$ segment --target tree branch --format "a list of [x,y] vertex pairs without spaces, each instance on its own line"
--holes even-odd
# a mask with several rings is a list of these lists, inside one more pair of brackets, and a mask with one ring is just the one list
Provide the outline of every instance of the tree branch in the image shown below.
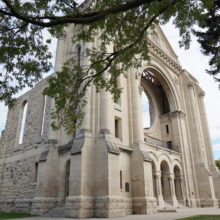
[[[51,27],[59,25],[71,23],[80,24],[89,24],[100,20],[105,18],[111,14],[115,14],[133,9],[145,4],[150,4],[157,1],[158,0],[134,0],[123,4],[119,4],[111,8],[105,10],[82,14],[74,14],[66,16],[47,16],[43,17],[33,16],[24,15],[18,12],[11,4],[8,0],[2,0],[6,5],[8,8],[10,12],[0,9],[0,13],[8,16],[12,16],[16,18],[35,25],[43,27]],[[39,21],[39,19],[45,19],[53,20],[48,22]]]

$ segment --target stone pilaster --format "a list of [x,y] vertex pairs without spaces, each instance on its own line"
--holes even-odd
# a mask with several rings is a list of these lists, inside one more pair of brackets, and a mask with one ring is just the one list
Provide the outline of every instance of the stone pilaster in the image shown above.
[[201,134],[199,123],[199,119],[197,110],[196,109],[195,91],[195,89],[193,85],[192,84],[188,84],[189,93],[190,97],[191,105],[192,118],[193,118],[192,126],[194,126],[195,136],[196,141],[196,145],[195,147],[197,148],[198,156],[196,159],[198,160],[198,163],[200,163],[204,164],[204,152],[202,151],[204,144],[202,141],[203,140]]
[[56,147],[57,141],[55,140],[49,140],[47,144],[48,144],[48,154],[43,161],[39,161],[39,168],[38,172],[40,172],[40,177],[38,174],[37,191],[37,197],[34,198],[31,213],[36,215],[43,214],[53,208],[58,204],[61,203],[61,199],[58,198],[59,186],[58,184],[59,180],[59,157],[58,150],[57,145]]
[[215,165],[214,158],[212,150],[212,147],[210,135],[209,131],[207,118],[206,113],[206,111],[204,103],[204,98],[205,94],[204,92],[200,92],[199,94],[199,98],[200,110],[202,119],[201,120],[203,127],[203,131],[205,142],[205,144],[206,154],[208,158],[208,162],[209,166],[211,166]]
[[139,89],[139,80],[136,76],[134,72],[131,71],[129,76],[130,78],[131,99],[130,101],[132,104],[132,118],[133,136],[133,142],[134,144],[139,143],[143,143],[144,138],[143,129],[143,124],[141,106],[141,101]]
[[196,174],[200,203],[202,207],[212,206],[216,206],[217,205],[217,201],[216,201],[214,189],[212,177],[210,172],[208,169],[207,159],[205,156],[205,145],[204,140],[202,135],[203,133],[201,123],[201,121],[198,109],[198,103],[196,99],[196,96],[197,92],[192,84],[188,85],[191,104],[191,109],[195,134],[195,142],[193,142],[197,145],[195,146],[198,152],[199,157],[197,161],[195,161]]
[[144,148],[142,150],[142,144],[144,139],[143,124],[141,108],[140,85],[140,80],[135,76],[135,71],[131,69],[129,74],[130,92],[131,90],[130,97],[132,116],[131,117],[132,123],[132,136],[133,150],[131,158],[132,176],[132,182],[133,204],[133,212],[137,214],[151,214],[157,212],[157,203],[155,198],[153,195],[153,189],[152,168],[151,159],[145,156],[147,153]]
[[55,72],[57,71],[61,71],[62,69],[62,67],[65,61],[66,55],[66,41],[67,35],[66,31],[63,31],[58,37],[57,47],[56,58]]
[[113,134],[114,128],[113,129],[114,118],[112,114],[113,106],[111,94],[103,89],[100,93],[100,132],[103,133],[109,133]]
[[171,113],[171,118],[173,127],[177,128],[173,131],[174,137],[174,144],[178,146],[179,146],[179,150],[182,156],[183,176],[183,187],[185,187],[184,197],[187,200],[191,207],[196,207],[197,205],[196,197],[198,196],[198,190],[196,185],[195,170],[194,164],[193,161],[193,157],[194,153],[191,145],[190,144],[189,139],[186,122],[186,116],[183,112],[179,111],[176,111]]

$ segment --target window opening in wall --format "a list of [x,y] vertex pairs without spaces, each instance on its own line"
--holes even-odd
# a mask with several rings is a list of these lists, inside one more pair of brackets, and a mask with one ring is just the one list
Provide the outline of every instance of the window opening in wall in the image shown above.
[[37,182],[38,172],[38,162],[36,162],[35,165],[35,171],[34,182]]
[[125,191],[128,192],[130,191],[129,187],[129,183],[127,181],[125,184]]
[[122,178],[122,170],[120,170],[120,187],[121,191],[123,187]]
[[115,118],[115,137],[121,140],[122,140],[122,129],[121,131],[122,128],[121,123],[121,119],[119,118]]
[[149,127],[151,126],[150,111],[149,100],[147,96],[144,91],[142,91],[141,96],[141,105],[142,109],[143,121],[143,125],[145,129],[151,128]]
[[76,131],[77,125],[77,120],[75,119],[74,121],[75,129],[73,133],[73,138],[77,137],[76,136],[77,129]]
[[169,134],[169,127],[170,126],[166,125],[166,133]]
[[168,141],[167,144],[168,148],[172,150],[173,149],[172,142],[173,141]]
[[115,119],[115,137],[118,138],[119,138],[119,120],[117,119]]
[[65,170],[65,197],[66,199],[69,195],[69,187],[70,173],[70,161],[69,159],[66,163]]
[[24,134],[25,124],[27,112],[28,104],[27,102],[24,102],[23,107],[23,111],[21,121],[21,123],[19,135],[19,144],[22,144],[23,142]]
[[81,65],[81,46],[79,45],[77,45],[77,64],[80,65]]
[[[114,81],[114,85],[115,89],[121,89],[120,76],[116,76],[114,75],[112,76]],[[115,103],[119,105],[121,104],[121,94],[114,94],[114,98],[113,96],[114,100],[114,104]]]
[[44,96],[44,100],[43,113],[42,120],[41,131],[41,135],[45,134],[44,133],[44,123],[45,119],[46,107],[47,96]]

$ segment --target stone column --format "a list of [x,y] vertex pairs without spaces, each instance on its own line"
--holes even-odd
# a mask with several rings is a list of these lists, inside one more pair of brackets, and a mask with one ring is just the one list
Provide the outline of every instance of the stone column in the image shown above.
[[212,178],[208,169],[208,165],[204,154],[205,150],[205,145],[203,137],[203,133],[201,123],[199,112],[198,100],[195,99],[195,94],[197,94],[193,85],[189,84],[191,85],[188,85],[189,89],[191,104],[192,102],[191,107],[192,113],[195,132],[195,143],[198,151],[199,157],[197,162],[195,162],[196,172],[196,176],[198,185],[199,197],[201,206],[216,206],[216,201]]
[[87,102],[83,109],[84,113],[85,113],[82,123],[80,127],[80,131],[81,133],[90,132],[91,130],[91,87],[88,87],[87,89],[86,96],[86,98],[85,96]]
[[175,192],[174,178],[173,174],[170,174],[168,178],[169,184],[170,186],[170,190],[172,202],[174,207],[178,207],[178,204]]
[[165,204],[164,203],[163,195],[162,194],[161,179],[162,178],[161,173],[162,172],[158,171],[156,173],[156,187],[158,199],[158,204],[160,208],[164,208]]
[[112,122],[113,118],[111,117],[111,113],[113,109],[111,109],[111,94],[103,89],[100,93],[100,132],[103,133],[113,133],[112,128]]
[[189,92],[190,96],[191,106],[193,121],[194,128],[195,134],[196,144],[198,155],[199,157],[197,158],[199,163],[205,164],[204,163],[204,156],[202,150],[203,146],[201,134],[200,130],[199,121],[198,113],[196,109],[196,105],[195,94],[194,86],[192,84],[188,84]]
[[66,52],[65,48],[66,46],[66,39],[67,35],[66,31],[64,31],[58,36],[57,49],[56,55],[55,68],[55,72],[57,71],[61,71],[62,69],[62,67],[65,61],[66,55],[65,56]]
[[133,143],[143,143],[144,138],[143,129],[143,124],[141,108],[141,104],[140,91],[139,92],[140,86],[139,79],[137,79],[134,71],[130,74],[131,92],[132,111],[133,133]]
[[183,179],[181,176],[178,180],[180,185],[181,193],[183,203],[185,204],[185,195],[184,190]]
[[[63,70],[62,69],[62,67],[65,61],[66,55],[65,57],[66,52],[65,48],[66,44],[66,39],[67,35],[66,31],[63,31],[58,37],[56,57],[55,66],[55,72]],[[51,128],[51,126],[49,126],[48,139],[51,140],[58,140],[58,131]],[[51,112],[55,105],[55,103],[54,99],[51,99],[51,105],[50,103]],[[50,124],[51,124],[53,120],[52,120],[50,116]],[[47,100],[48,102],[49,98],[49,96]]]

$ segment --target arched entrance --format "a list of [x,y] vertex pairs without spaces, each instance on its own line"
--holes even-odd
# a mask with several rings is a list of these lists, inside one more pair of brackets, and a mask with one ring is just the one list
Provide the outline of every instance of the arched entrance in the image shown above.
[[168,163],[164,160],[165,161],[162,161],[160,166],[161,172],[161,182],[162,194],[164,202],[172,204],[171,192],[170,179],[169,175],[170,173],[169,167]]
[[65,181],[64,196],[64,200],[66,200],[66,199],[69,195],[69,185],[70,171],[70,161],[69,159],[66,163],[65,168]]
[[175,193],[176,197],[178,201],[178,202],[183,203],[184,201],[183,196],[182,181],[180,168],[176,165],[175,164],[174,171],[174,179]]

